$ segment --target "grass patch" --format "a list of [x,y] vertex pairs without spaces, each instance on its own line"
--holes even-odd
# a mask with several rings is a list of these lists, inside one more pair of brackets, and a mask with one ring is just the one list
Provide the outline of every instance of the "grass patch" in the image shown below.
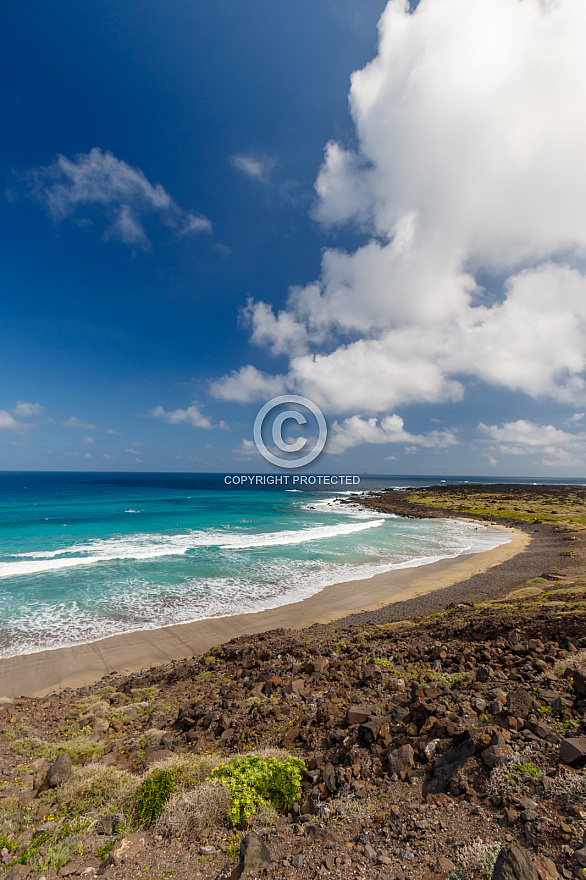
[[164,771],[170,774],[175,790],[179,792],[192,789],[207,778],[212,771],[222,760],[210,754],[177,754],[164,759],[151,765],[151,771]]
[[10,748],[17,753],[33,757],[41,757],[51,762],[55,760],[60,753],[68,753],[73,761],[78,760],[83,757],[97,757],[103,754],[104,748],[101,743],[84,734],[55,742],[49,742],[36,737],[29,737],[17,739],[12,742]]
[[72,777],[63,787],[57,789],[57,808],[61,811],[73,816],[103,812],[120,812],[130,801],[140,783],[140,779],[119,769],[98,764],[94,764],[74,769]]

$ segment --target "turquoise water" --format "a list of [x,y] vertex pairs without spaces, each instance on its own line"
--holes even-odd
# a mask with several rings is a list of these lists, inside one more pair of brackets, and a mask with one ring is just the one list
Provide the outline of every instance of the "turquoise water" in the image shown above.
[[[0,657],[91,641],[108,635],[203,618],[272,608],[302,599],[331,584],[365,578],[389,569],[411,566],[496,546],[508,538],[500,531],[455,521],[406,519],[381,515],[356,505],[341,504],[340,498],[352,499],[351,488],[340,494],[328,487],[298,491],[282,488],[227,487],[221,475],[69,474],[0,474]],[[394,484],[388,479],[361,478],[361,492]]]

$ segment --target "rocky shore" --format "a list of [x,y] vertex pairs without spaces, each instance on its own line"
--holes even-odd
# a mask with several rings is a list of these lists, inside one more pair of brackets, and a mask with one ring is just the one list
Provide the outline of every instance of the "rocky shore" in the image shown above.
[[[102,876],[130,880],[147,877],[205,880],[267,875],[277,878],[372,878],[376,880],[434,880],[483,877],[549,879],[586,877],[586,582],[583,525],[577,514],[542,525],[519,516],[534,538],[528,550],[489,574],[425,597],[426,606],[411,604],[300,631],[282,630],[241,637],[197,657],[126,676],[114,673],[92,686],[48,696],[0,702],[0,852],[6,877]],[[261,814],[231,828],[206,782],[208,797],[181,821],[167,814],[146,830],[128,809],[138,784],[162,769],[200,768],[203,780],[210,768],[236,754],[294,755],[305,762],[299,795],[285,815]]]

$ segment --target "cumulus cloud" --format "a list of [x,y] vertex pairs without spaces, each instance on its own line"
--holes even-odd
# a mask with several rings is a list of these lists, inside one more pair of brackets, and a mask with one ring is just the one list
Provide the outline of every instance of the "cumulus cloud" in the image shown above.
[[252,365],[247,365],[225,377],[211,383],[210,389],[212,394],[219,399],[245,403],[260,400],[268,400],[283,393],[286,387],[282,376],[271,376],[260,371]]
[[[365,237],[363,245],[351,251],[330,247],[323,253],[320,278],[290,291],[286,306],[278,312],[268,303],[250,302],[245,311],[253,342],[275,355],[289,354],[288,373],[277,377],[261,376],[267,386],[273,377],[284,387],[310,397],[332,414],[360,414],[363,418],[388,413],[404,404],[460,401],[477,381],[540,399],[546,398],[583,407],[586,403],[586,222],[586,179],[582,146],[586,139],[586,54],[586,4],[579,0],[422,0],[412,11],[407,0],[389,0],[379,23],[379,47],[375,59],[351,76],[350,107],[356,131],[356,150],[330,141],[317,179],[314,215],[327,229],[352,223]],[[254,367],[249,366],[214,385],[224,399],[248,400],[246,389],[254,384]],[[364,437],[380,437],[381,423],[364,430]]]
[[8,430],[17,432],[25,430],[33,426],[19,421],[9,412],[5,410],[0,410],[0,430]]
[[12,414],[17,417],[27,418],[28,417],[39,417],[43,415],[45,411],[45,407],[37,403],[31,403],[22,401],[18,401],[16,406],[12,409]]
[[259,455],[258,449],[255,443],[251,440],[247,439],[243,439],[240,444],[237,448],[232,451],[238,456],[250,457]]
[[[185,409],[177,409],[173,411],[166,411],[160,405],[152,409],[148,414],[152,417],[162,419],[170,424],[188,424],[195,428],[210,429],[217,428],[228,429],[226,423],[222,421],[217,425],[213,424],[209,417],[202,413],[199,405],[194,404]],[[133,452],[134,450],[126,450]]]
[[528,420],[521,419],[499,426],[479,423],[478,430],[501,453],[519,456],[541,454],[540,463],[553,466],[561,464],[583,464],[586,460],[586,433],[582,432],[577,433],[565,431],[552,425],[540,425]]
[[[347,449],[365,443],[371,443],[378,444],[382,443],[415,444],[419,446],[430,448],[444,448],[458,444],[458,440],[451,430],[432,431],[426,434],[413,434],[405,430],[404,421],[399,415],[393,414],[385,417],[379,421],[374,417],[365,419],[355,415],[346,419],[342,423],[334,422],[330,432],[327,447],[327,451],[335,454],[343,452]],[[407,446],[405,451],[416,451]]]
[[275,160],[266,155],[239,154],[235,154],[230,157],[230,163],[235,169],[244,174],[263,183],[268,183],[275,166]]
[[150,214],[182,235],[211,231],[211,223],[207,218],[182,209],[159,183],[152,185],[142,171],[117,158],[109,151],[93,148],[89,153],[76,155],[72,160],[61,154],[51,165],[32,169],[25,176],[31,196],[46,207],[53,219],[58,223],[68,218],[86,224],[100,218],[108,223],[102,235],[105,240],[116,239],[131,247],[149,250],[150,242],[144,227],[144,218]]
[[62,422],[63,426],[67,427],[89,429],[94,429],[96,425],[79,420],[76,416],[72,416]]

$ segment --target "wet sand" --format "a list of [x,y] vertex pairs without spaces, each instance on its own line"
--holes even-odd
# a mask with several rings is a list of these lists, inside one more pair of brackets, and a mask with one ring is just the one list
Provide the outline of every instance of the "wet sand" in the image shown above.
[[115,671],[121,673],[132,672],[202,653],[217,645],[239,636],[281,628],[300,629],[315,624],[325,624],[369,613],[380,616],[390,603],[411,604],[436,591],[443,591],[505,563],[527,548],[531,539],[524,531],[507,529],[511,540],[494,549],[416,567],[386,572],[367,579],[329,586],[305,600],[265,611],[197,621],[103,638],[91,643],[14,657],[0,660],[0,697],[40,696],[66,688],[88,685]]

